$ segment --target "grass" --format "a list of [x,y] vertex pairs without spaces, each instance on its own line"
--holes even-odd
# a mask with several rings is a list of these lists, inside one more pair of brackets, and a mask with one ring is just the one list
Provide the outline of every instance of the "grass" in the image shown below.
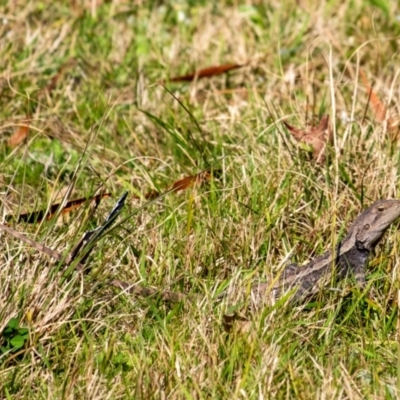
[[[85,231],[100,225],[124,190],[130,192],[121,220],[135,213],[98,243],[87,262],[91,270],[84,274],[70,269],[5,233],[0,231],[0,347],[0,392],[2,398],[294,398],[393,399],[399,397],[398,280],[398,235],[392,227],[370,261],[367,289],[359,291],[351,280],[338,285],[340,291],[327,291],[309,305],[294,308],[284,302],[257,312],[246,308],[250,283],[267,277],[290,260],[302,264],[339,240],[360,210],[378,198],[399,198],[399,147],[368,105],[368,93],[360,77],[361,69],[393,116],[399,115],[399,7],[393,1],[330,1],[316,5],[286,1],[264,4],[189,2],[61,2],[11,2],[0,7],[0,54],[3,61],[0,74],[0,151],[1,215],[42,209],[65,197],[72,184],[71,198],[90,197],[102,189],[113,194],[114,199],[104,199],[92,216],[89,203],[69,214],[34,224],[10,222],[14,229],[62,254],[70,250]],[[300,128],[328,113],[335,129],[331,155],[324,164],[315,164],[284,127],[282,120]],[[200,295],[200,299],[172,305],[157,298],[135,298],[110,286],[112,278],[156,288]],[[164,191],[178,180],[211,167],[223,172],[207,184],[167,195],[136,212],[147,201],[143,196],[152,190]],[[234,62],[247,65],[230,73],[189,83],[168,83],[168,79],[210,66]],[[251,332],[224,332],[223,315],[237,311],[251,321]],[[17,146],[8,146],[9,139],[30,116],[28,139]],[[229,296],[218,302],[214,298],[226,288]]]

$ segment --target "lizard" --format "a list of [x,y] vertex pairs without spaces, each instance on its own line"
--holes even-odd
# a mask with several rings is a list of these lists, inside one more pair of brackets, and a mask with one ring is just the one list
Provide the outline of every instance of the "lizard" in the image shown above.
[[[323,285],[331,281],[333,277],[342,278],[352,274],[361,288],[365,286],[365,270],[370,252],[374,249],[390,226],[400,215],[400,200],[378,200],[362,212],[358,216],[351,226],[346,237],[338,243],[334,252],[328,251],[302,267],[294,263],[287,265],[275,283],[264,282],[253,284],[251,288],[251,296],[256,307],[271,293],[274,301],[289,291],[293,291],[291,299],[295,301],[318,292]],[[160,291],[126,283],[115,279],[111,285],[130,292],[138,296],[159,295],[163,300],[177,302],[192,299],[202,300],[202,296],[198,295],[165,291]],[[217,297],[221,299],[227,295],[225,291]]]
[[[292,299],[297,300],[307,295],[314,294],[319,291],[323,283],[330,282],[335,275],[339,278],[343,278],[349,275],[353,275],[356,281],[361,288],[365,285],[365,270],[369,255],[380,241],[389,227],[400,215],[400,200],[378,200],[360,214],[352,224],[347,235],[336,247],[335,251],[329,251],[311,261],[302,268],[295,264],[290,264],[284,269],[276,283],[271,284],[267,282],[253,284],[251,288],[251,294],[256,304],[262,302],[267,293],[272,293],[274,298],[280,297],[283,293],[293,290]],[[4,230],[40,250],[61,261],[66,258],[59,253],[36,243],[23,235],[0,223],[0,230]],[[111,285],[138,295],[146,297],[160,293],[158,290],[135,285],[133,288],[125,282],[114,280]],[[100,229],[101,233],[114,221],[124,204],[127,194],[125,192],[107,218],[106,222]],[[185,293],[161,292],[163,299],[175,302],[184,300],[189,296]],[[83,264],[78,263],[78,269],[83,268]]]
[[351,226],[345,238],[337,244],[335,251],[330,250],[301,267],[293,263],[286,266],[279,277],[272,284],[267,282],[253,284],[251,288],[251,296],[256,306],[262,303],[267,293],[272,294],[272,299],[277,299],[289,291],[293,291],[291,300],[296,301],[316,293],[336,275],[337,279],[342,279],[349,275],[353,275],[360,289],[365,286],[365,271],[369,255],[380,241],[389,227],[400,215],[400,200],[379,200],[360,213]]

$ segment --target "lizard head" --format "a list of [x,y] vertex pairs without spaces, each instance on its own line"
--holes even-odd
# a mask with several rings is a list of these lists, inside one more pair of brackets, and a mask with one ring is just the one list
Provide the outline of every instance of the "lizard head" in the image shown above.
[[390,226],[400,215],[400,200],[378,200],[360,214],[353,224],[349,232],[349,234],[355,238],[355,243],[358,249],[370,251],[379,243],[386,231]]

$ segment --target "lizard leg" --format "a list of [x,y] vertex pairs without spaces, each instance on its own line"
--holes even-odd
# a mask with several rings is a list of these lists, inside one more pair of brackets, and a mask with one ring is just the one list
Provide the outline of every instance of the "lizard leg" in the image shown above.
[[285,278],[296,274],[299,272],[299,267],[297,263],[289,263],[284,269],[283,273]]
[[357,285],[361,288],[365,287],[366,280],[365,279],[365,268],[368,258],[369,252],[360,250],[355,247],[348,252],[344,255],[342,257],[339,263],[339,274],[343,276],[346,275],[353,276],[356,281]]
[[353,268],[353,272],[355,280],[356,280],[357,284],[360,288],[364,288],[366,284],[365,273],[365,266],[363,265],[358,265]]

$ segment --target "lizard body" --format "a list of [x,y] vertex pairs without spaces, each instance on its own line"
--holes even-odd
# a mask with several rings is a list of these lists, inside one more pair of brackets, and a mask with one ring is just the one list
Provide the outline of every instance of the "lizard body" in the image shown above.
[[[335,251],[329,251],[311,261],[301,268],[296,264],[290,264],[285,267],[278,279],[273,282],[255,283],[251,288],[251,296],[256,306],[263,304],[265,299],[270,298],[277,299],[289,291],[293,291],[292,300],[297,300],[319,292],[322,286],[329,284],[334,277],[341,279],[349,275],[354,277],[360,287],[365,286],[365,270],[370,252],[374,249],[390,226],[400,215],[400,200],[379,200],[359,214],[351,226],[345,238],[336,246]],[[115,279],[111,284],[114,286],[132,293],[136,295],[145,297],[158,295],[164,300],[175,302],[189,298],[188,294],[165,291],[133,285]],[[191,295],[196,299],[202,300],[203,296]],[[222,293],[218,298],[224,297],[227,293]]]
[[400,215],[400,200],[378,200],[360,214],[353,223],[349,230],[347,235],[336,247],[335,252],[329,251],[311,261],[303,267],[299,267],[295,264],[290,264],[284,269],[276,284],[263,283],[253,284],[251,293],[256,304],[261,302],[267,293],[272,293],[272,298],[277,298],[286,292],[292,290],[294,291],[292,299],[297,300],[305,296],[317,293],[321,287],[331,281],[333,277],[342,278],[353,275],[361,288],[365,285],[365,270],[370,252],[374,249],[390,226]]

